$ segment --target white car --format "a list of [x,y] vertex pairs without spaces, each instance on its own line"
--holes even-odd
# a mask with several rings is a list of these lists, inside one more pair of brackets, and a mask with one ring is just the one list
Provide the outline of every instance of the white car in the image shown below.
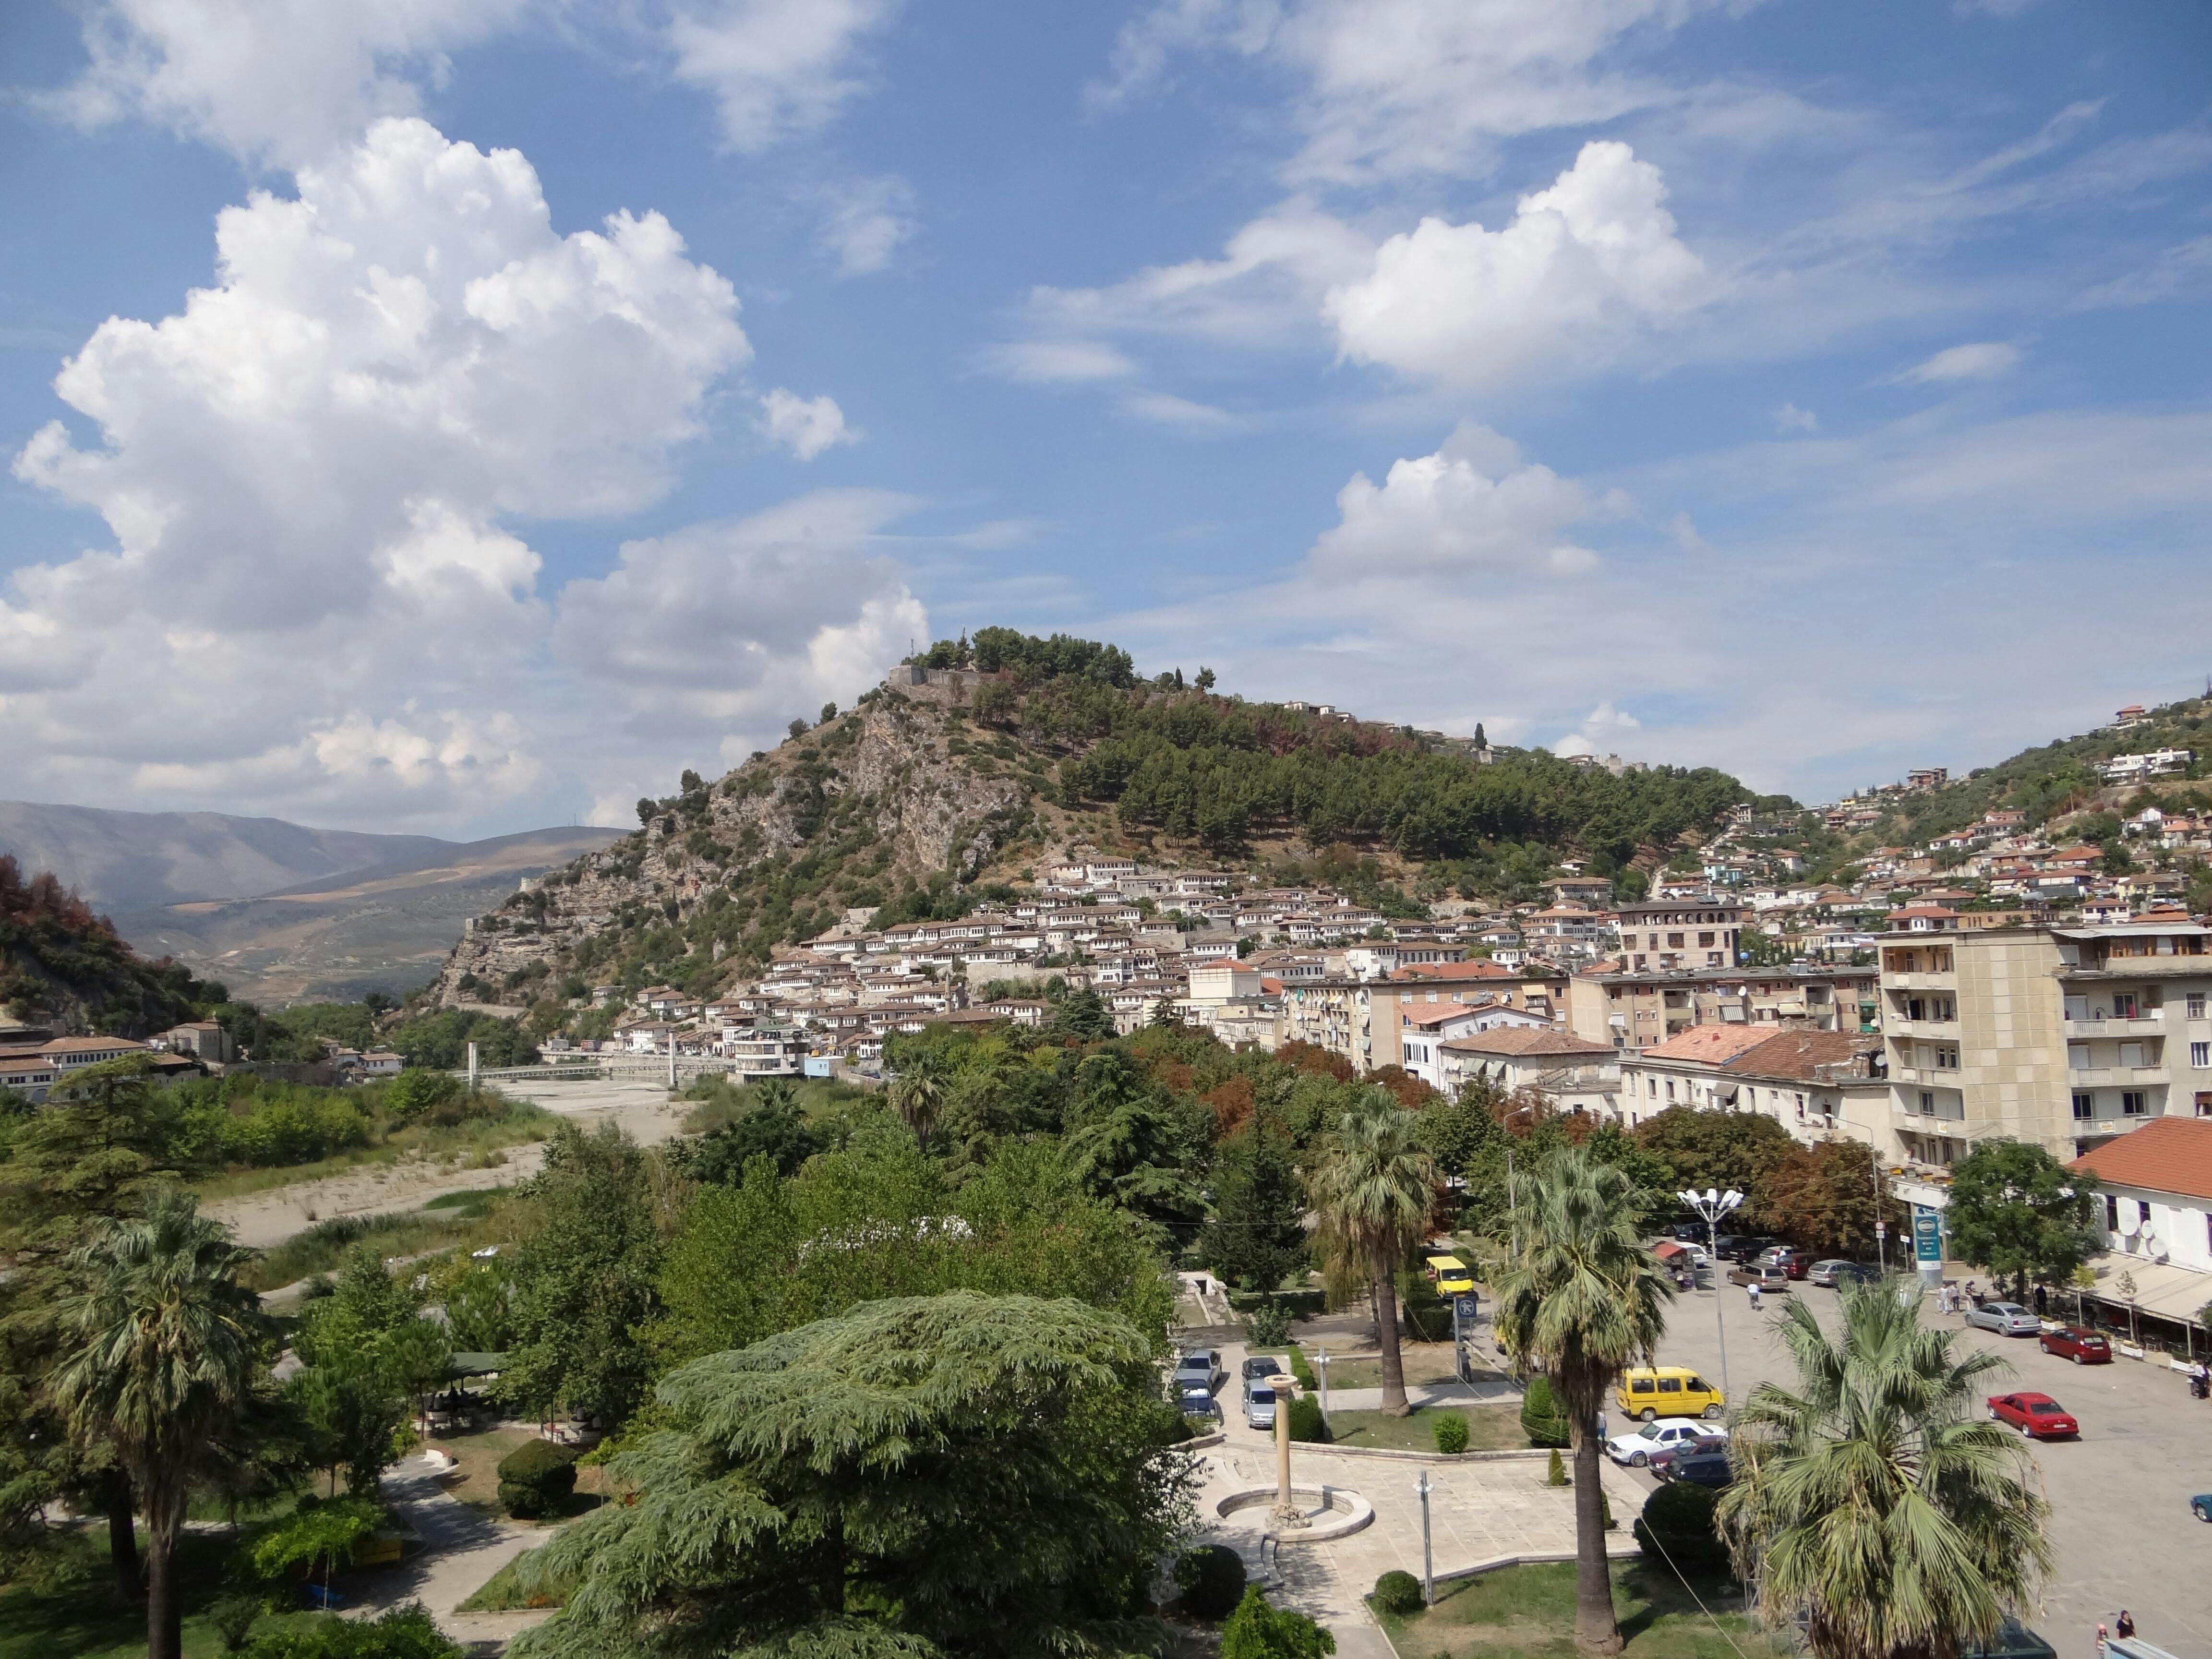
[[1607,1453],[1614,1462],[1638,1468],[1648,1466],[1651,1454],[1705,1440],[1724,1444],[1729,1437],[1726,1427],[1717,1422],[1677,1419],[1657,1419],[1640,1425],[1635,1431],[1610,1437],[1606,1443]]

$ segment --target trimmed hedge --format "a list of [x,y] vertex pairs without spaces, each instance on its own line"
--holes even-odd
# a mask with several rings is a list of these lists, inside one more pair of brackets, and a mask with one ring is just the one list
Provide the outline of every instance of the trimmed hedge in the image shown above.
[[1642,1554],[1665,1567],[1686,1572],[1723,1571],[1729,1564],[1728,1550],[1719,1534],[1715,1518],[1717,1494],[1712,1490],[1685,1481],[1665,1482],[1649,1496],[1632,1530]]
[[1224,1619],[1236,1609],[1245,1591],[1246,1572],[1243,1560],[1235,1550],[1222,1545],[1209,1545],[1189,1550],[1177,1559],[1176,1575],[1182,1610],[1189,1615],[1207,1620]]
[[1521,1421],[1533,1447],[1565,1448],[1570,1442],[1568,1421],[1555,1402],[1548,1379],[1540,1375],[1530,1379],[1525,1389],[1521,1409]]
[[1432,1431],[1438,1452],[1448,1456],[1465,1452],[1469,1438],[1469,1428],[1465,1416],[1458,1411],[1447,1409],[1434,1419]]
[[1331,1443],[1333,1437],[1317,1400],[1309,1395],[1300,1395],[1291,1402],[1288,1420],[1290,1438],[1295,1442],[1316,1443]]
[[1402,1616],[1419,1611],[1425,1604],[1421,1581],[1408,1572],[1394,1570],[1382,1575],[1376,1582],[1371,1598],[1376,1607],[1382,1611]]
[[574,1492],[576,1482],[576,1451],[542,1439],[532,1439],[508,1455],[497,1467],[499,1503],[514,1518],[536,1518],[561,1505]]

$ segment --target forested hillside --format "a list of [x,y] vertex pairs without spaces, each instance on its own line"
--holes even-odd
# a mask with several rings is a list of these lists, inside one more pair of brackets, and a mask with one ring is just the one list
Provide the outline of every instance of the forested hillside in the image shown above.
[[1492,763],[1407,729],[1222,695],[1211,671],[1140,677],[1127,652],[1097,642],[987,628],[970,639],[940,642],[859,700],[713,782],[687,771],[676,795],[638,802],[640,830],[513,896],[454,951],[438,992],[445,1001],[545,1001],[550,1018],[591,982],[649,975],[703,993],[760,968],[776,947],[817,935],[852,909],[874,909],[876,923],[958,915],[1032,877],[1044,860],[1075,844],[1245,870],[1256,877],[1324,878],[1400,915],[1433,897],[1534,899],[1564,854],[1580,854],[1601,875],[1652,862],[1711,830],[1747,791],[1713,769],[1634,769],[1618,777],[1537,751],[1494,750]]
[[28,1023],[54,1025],[64,1030],[141,1037],[173,1024],[223,995],[221,988],[202,984],[185,968],[168,961],[149,962],[137,956],[108,924],[47,872],[27,878],[13,856],[0,854],[0,1008]]

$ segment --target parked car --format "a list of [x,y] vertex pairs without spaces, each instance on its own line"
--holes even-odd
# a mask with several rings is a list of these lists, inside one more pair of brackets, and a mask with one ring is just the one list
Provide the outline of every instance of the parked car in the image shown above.
[[1188,1351],[1178,1356],[1174,1376],[1178,1390],[1194,1387],[1200,1389],[1210,1395],[1223,1376],[1217,1351]]
[[1733,1480],[1733,1468],[1725,1449],[1686,1449],[1653,1462],[1652,1470],[1661,1480],[1680,1481],[1716,1489],[1728,1486]]
[[1277,1407],[1277,1399],[1274,1390],[1261,1382],[1247,1380],[1243,1404],[1245,1420],[1249,1427],[1256,1430],[1271,1431],[1274,1429]]
[[1263,1380],[1271,1376],[1287,1373],[1287,1365],[1274,1357],[1267,1355],[1254,1355],[1247,1358],[1243,1363],[1240,1374],[1248,1387],[1255,1380]]
[[1880,1277],[1874,1269],[1847,1260],[1832,1258],[1812,1263],[1806,1276],[1809,1284],[1838,1289],[1850,1284],[1873,1283]]
[[1768,1236],[1740,1236],[1723,1242],[1721,1255],[1725,1258],[1741,1263],[1750,1262],[1764,1251],[1777,1245],[1780,1241]]
[[2190,1501],[2191,1510],[2202,1522],[2212,1522],[2212,1493],[2195,1495]]
[[2079,1437],[2079,1423],[2048,1395],[2036,1392],[2021,1392],[1989,1398],[1986,1402],[1990,1418],[2018,1428],[2030,1438]]
[[1615,1404],[1625,1415],[1649,1422],[1658,1418],[1701,1417],[1716,1421],[1723,1416],[1726,1404],[1723,1395],[1696,1373],[1683,1367],[1635,1367],[1624,1371],[1616,1385]]
[[1220,1407],[1209,1389],[1194,1385],[1178,1388],[1176,1400],[1182,1414],[1188,1418],[1219,1419],[1221,1416]]
[[1810,1259],[1802,1252],[1788,1246],[1778,1246],[1760,1253],[1750,1265],[1781,1267],[1790,1279],[1804,1279],[1809,1271]]
[[1678,1243],[1701,1243],[1707,1241],[1710,1231],[1706,1224],[1698,1218],[1675,1222],[1666,1235]]
[[2068,1327],[2057,1332],[2043,1334],[2039,1341],[2043,1352],[2068,1358],[2076,1364],[2108,1364],[2112,1362],[2112,1351],[2108,1339],[2102,1334],[2077,1327]]
[[1728,1432],[1723,1425],[1691,1421],[1656,1419],[1647,1421],[1632,1431],[1613,1436],[1606,1442],[1606,1450],[1614,1462],[1640,1468],[1648,1466],[1654,1453],[1704,1443],[1725,1445]]
[[1743,1265],[1732,1268],[1726,1276],[1730,1284],[1739,1285],[1758,1285],[1763,1291],[1790,1291],[1790,1275],[1786,1268],[1777,1266]]
[[1970,1310],[1966,1316],[1966,1324],[2009,1336],[2033,1336],[2040,1333],[2041,1321],[2033,1310],[2014,1302],[1986,1302]]

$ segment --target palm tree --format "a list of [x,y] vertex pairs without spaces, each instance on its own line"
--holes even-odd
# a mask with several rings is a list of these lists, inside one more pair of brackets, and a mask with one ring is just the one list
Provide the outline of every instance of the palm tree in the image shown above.
[[1900,1299],[1894,1285],[1874,1285],[1845,1292],[1839,1334],[1832,1338],[1803,1305],[1790,1305],[1777,1323],[1798,1370],[1796,1389],[1761,1382],[1740,1411],[1730,1454],[1740,1477],[1723,1496],[1718,1513],[1743,1570],[1757,1577],[1763,1607],[1775,1618],[1805,1619],[1808,1643],[1817,1659],[1948,1659],[1994,1632],[2008,1605],[2025,1601],[2054,1560],[2044,1531],[2050,1507],[2035,1488],[2024,1449],[1996,1424],[1973,1416],[1990,1376],[2010,1369],[1998,1356],[1962,1347],[1956,1332],[1923,1328],[1917,1298]]
[[919,1148],[926,1152],[928,1133],[945,1100],[945,1085],[933,1066],[919,1062],[902,1072],[891,1085],[889,1092],[890,1104],[915,1133]]
[[1382,1359],[1383,1412],[1398,1417],[1408,1413],[1399,1337],[1395,1273],[1427,1231],[1439,1183],[1433,1161],[1420,1143],[1417,1113],[1401,1109],[1387,1091],[1377,1088],[1356,1109],[1345,1113],[1310,1179],[1310,1193],[1318,1215],[1320,1237],[1338,1278],[1358,1273],[1367,1277],[1374,1304]]
[[198,1215],[194,1199],[178,1188],[161,1187],[149,1194],[143,1217],[101,1221],[70,1261],[80,1289],[63,1297],[57,1310],[65,1340],[51,1389],[79,1444],[106,1446],[135,1486],[146,1518],[149,1659],[176,1659],[180,1651],[180,1607],[173,1557],[194,1480],[216,1463],[226,1432],[246,1406],[265,1325],[256,1296],[236,1279],[249,1254],[234,1245],[226,1227]]
[[1613,1381],[1626,1366],[1650,1358],[1664,1328],[1664,1309],[1674,1291],[1659,1261],[1639,1240],[1638,1192],[1627,1173],[1577,1146],[1551,1153],[1534,1178],[1516,1177],[1516,1256],[1499,1278],[1494,1317],[1496,1338],[1522,1374],[1542,1373],[1568,1422],[1574,1469],[1577,1568],[1577,1645],[1584,1654],[1617,1654],[1623,1645],[1614,1611],[1605,1545],[1597,1417]]

